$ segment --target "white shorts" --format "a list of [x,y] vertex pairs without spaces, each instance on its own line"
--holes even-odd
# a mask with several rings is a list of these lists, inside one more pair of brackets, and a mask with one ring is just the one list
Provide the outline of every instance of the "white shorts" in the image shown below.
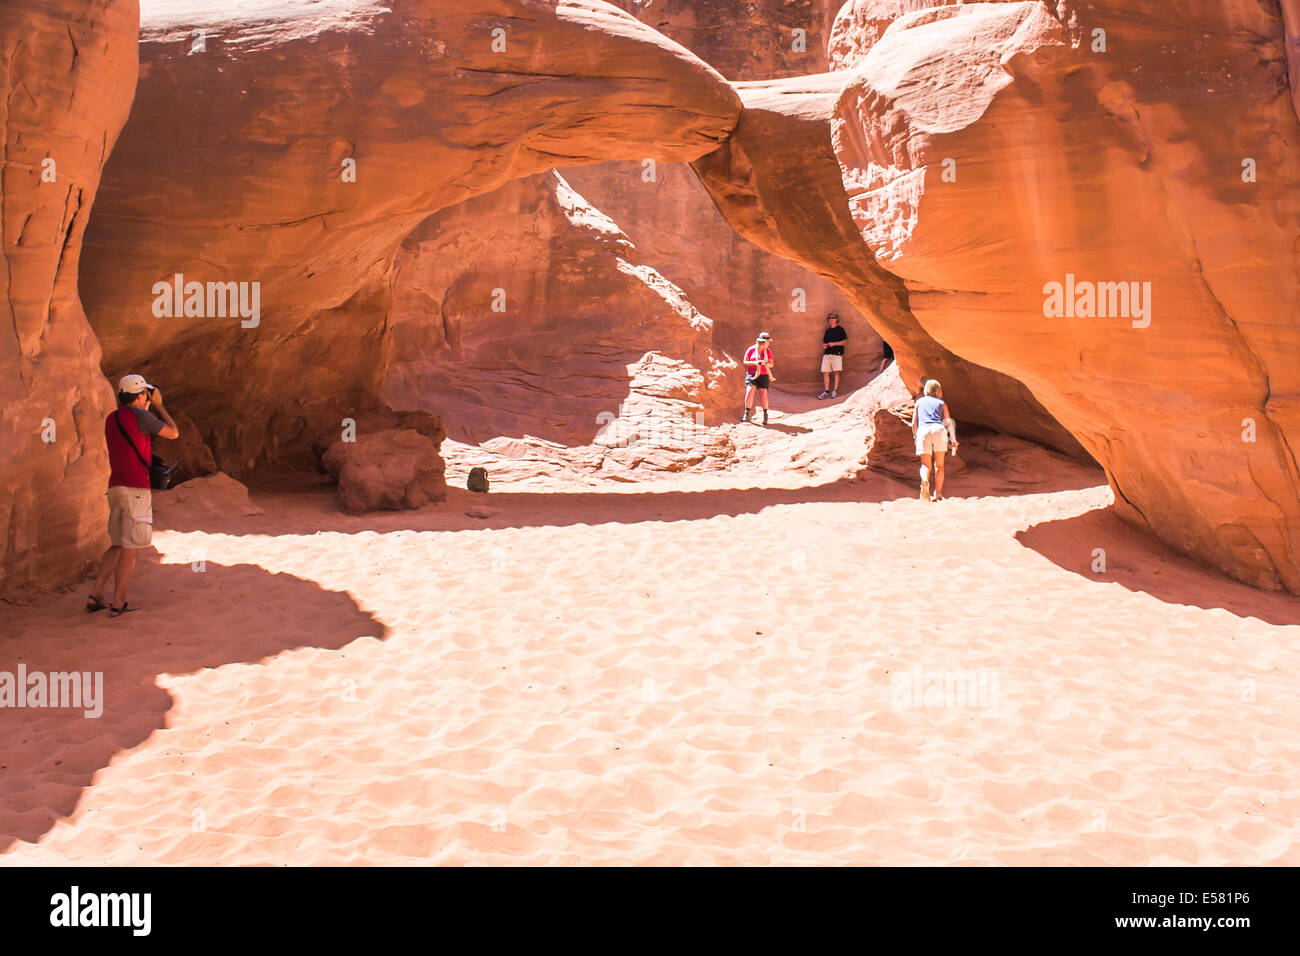
[[938,455],[943,455],[948,451],[947,431],[945,425],[932,423],[920,427],[916,435],[916,454],[920,456],[927,455],[932,452]]
[[842,372],[843,364],[843,355],[823,354],[821,369],[822,373],[831,372]]
[[111,486],[107,493],[109,508],[108,531],[112,545],[132,549],[145,548],[151,544],[153,520],[151,501],[151,490],[121,486]]

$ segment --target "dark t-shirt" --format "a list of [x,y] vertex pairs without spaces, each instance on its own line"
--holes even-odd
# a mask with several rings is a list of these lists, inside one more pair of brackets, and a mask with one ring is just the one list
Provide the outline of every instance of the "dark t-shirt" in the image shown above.
[[[144,463],[152,460],[151,436],[160,432],[166,425],[149,410],[120,408],[105,419],[105,435],[108,448],[111,470],[109,484],[135,488],[151,488],[149,470]],[[138,457],[121,432],[124,428],[139,453]],[[119,413],[122,429],[118,427]]]
[[841,326],[837,325],[826,329],[823,335],[824,350],[826,354],[837,355],[844,355],[845,350],[843,344],[833,344],[847,341],[847,331]]

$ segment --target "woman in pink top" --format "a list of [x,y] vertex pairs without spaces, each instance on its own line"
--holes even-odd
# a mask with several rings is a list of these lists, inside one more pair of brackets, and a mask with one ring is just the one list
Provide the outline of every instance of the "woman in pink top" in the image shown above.
[[755,409],[755,398],[760,398],[763,415],[763,425],[768,424],[768,393],[770,382],[774,377],[773,370],[774,360],[771,347],[772,337],[765,331],[759,334],[754,345],[750,346],[745,352],[744,359],[746,370],[746,386],[745,405],[742,422],[751,421],[751,415]]

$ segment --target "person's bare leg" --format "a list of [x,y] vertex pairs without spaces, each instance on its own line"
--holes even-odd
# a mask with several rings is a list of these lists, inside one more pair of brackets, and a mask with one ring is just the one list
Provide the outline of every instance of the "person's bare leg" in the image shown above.
[[102,599],[105,587],[109,578],[117,567],[121,552],[125,549],[112,544],[106,551],[100,561],[94,586],[90,596],[97,599]]
[[834,374],[834,390],[838,391],[840,382],[841,374],[838,370]]
[[924,501],[929,501],[930,473],[929,453],[927,452],[918,457],[921,463],[920,472],[921,478],[920,499]]
[[935,494],[936,498],[942,498],[942,493],[945,473],[944,468],[944,455],[936,452],[935,457]]
[[[829,391],[831,387],[830,382],[830,371],[823,371],[824,391]],[[838,375],[837,378],[838,381]]]
[[136,549],[122,548],[117,564],[115,575],[115,584],[114,599],[112,603],[112,607],[121,608],[125,603],[126,589],[132,575],[136,561]]

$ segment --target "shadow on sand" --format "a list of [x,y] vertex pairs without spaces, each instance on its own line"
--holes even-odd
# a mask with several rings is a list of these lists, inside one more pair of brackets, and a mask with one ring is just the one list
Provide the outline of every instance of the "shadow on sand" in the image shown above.
[[[287,574],[271,573],[251,565],[219,566],[209,563],[201,574],[188,565],[161,564],[155,552],[142,554],[130,594],[145,609],[113,620],[104,611],[88,615],[82,608],[86,587],[31,607],[8,609],[0,669],[16,674],[21,663],[29,674],[74,671],[103,673],[103,713],[97,718],[86,717],[83,709],[0,709],[0,853],[17,841],[37,842],[60,818],[71,814],[93,779],[118,753],[131,749],[165,726],[174,698],[156,682],[158,675],[187,673],[232,663],[255,663],[292,648],[311,647],[338,650],[363,636],[386,638],[386,627],[356,606],[351,597]],[[213,617],[220,617],[222,606],[250,602],[267,609],[260,626],[251,632],[245,627],[225,641],[212,641]],[[199,617],[206,619],[200,628],[189,623]]]
[[[1110,507],[1089,512],[1076,517],[1043,522],[1017,533],[1017,540],[1061,567],[1095,582],[1114,582],[1132,591],[1146,593],[1166,603],[1207,609],[1223,609],[1241,618],[1256,618],[1272,625],[1300,625],[1300,599],[1281,593],[1262,591],[1231,579],[1169,549],[1151,535],[1124,524]],[[1095,548],[1104,550],[1105,571],[1093,572]]]
[[[304,533],[301,505],[309,505],[315,522],[309,531],[341,532],[446,531],[657,521],[688,521],[756,513],[768,507],[821,502],[878,503],[915,497],[915,487],[883,472],[865,469],[838,481],[802,487],[739,487],[682,491],[642,489],[631,483],[615,491],[500,490],[498,485],[489,494],[474,494],[452,486],[446,502],[413,511],[377,512],[353,517],[340,512],[334,490],[324,480],[288,492],[263,483],[253,495],[265,515],[188,518],[181,515],[166,515],[167,529],[236,535]],[[1102,472],[1061,459],[1067,466],[1053,469],[1044,475],[1012,474],[981,467],[951,481],[946,490],[953,498],[1018,496],[1088,488],[1104,483]],[[487,507],[488,517],[471,517],[464,512],[471,505]]]

